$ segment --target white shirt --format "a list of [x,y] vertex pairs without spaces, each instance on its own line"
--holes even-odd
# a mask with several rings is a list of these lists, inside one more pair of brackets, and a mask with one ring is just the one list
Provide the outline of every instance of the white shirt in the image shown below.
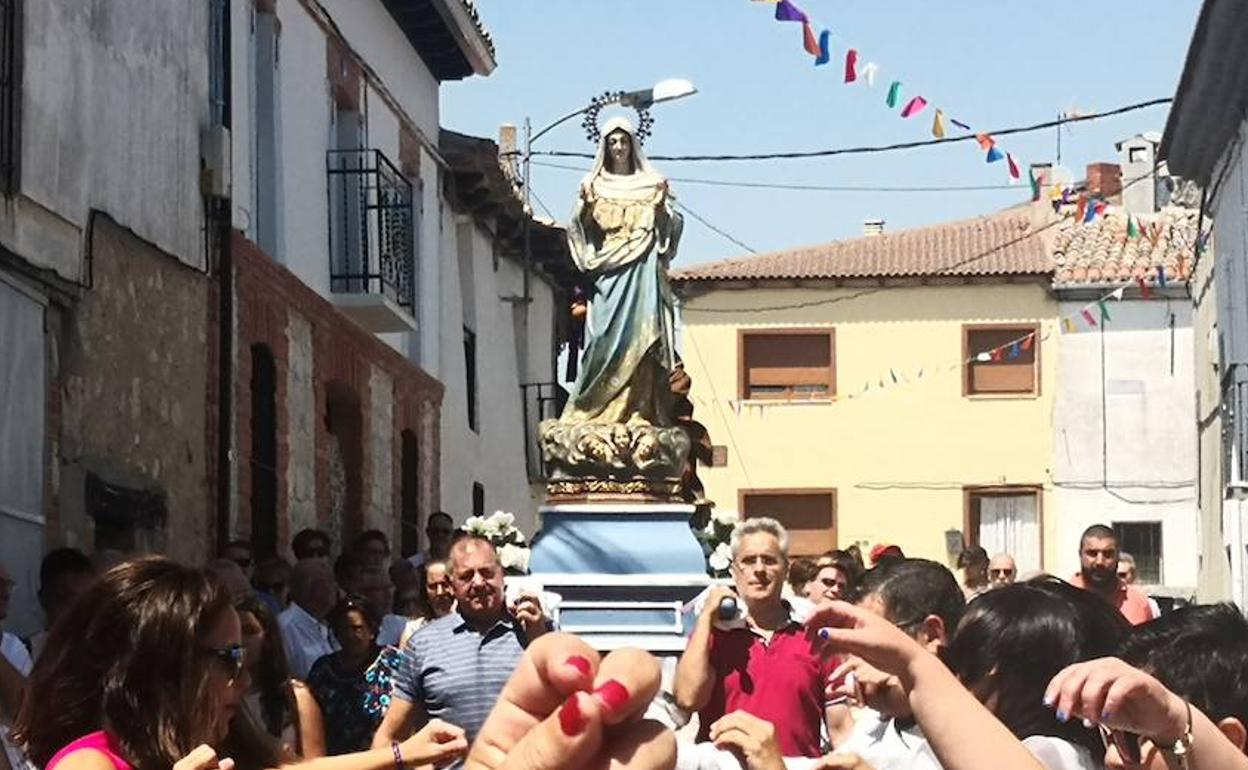
[[29,676],[32,666],[32,660],[28,651],[22,641],[15,635],[8,632],[0,632],[1,636],[0,641],[0,653],[24,676]]
[[[849,739],[835,750],[835,754],[855,753],[877,770],[943,770],[941,765],[917,725],[901,728],[896,721],[866,708],[859,718]],[[1101,770],[1087,749],[1059,738],[1048,736],[1029,736],[1020,742],[1049,770]]]
[[321,657],[337,651],[339,647],[328,626],[306,611],[296,603],[292,603],[278,618],[291,675],[299,679],[306,679],[313,664]]

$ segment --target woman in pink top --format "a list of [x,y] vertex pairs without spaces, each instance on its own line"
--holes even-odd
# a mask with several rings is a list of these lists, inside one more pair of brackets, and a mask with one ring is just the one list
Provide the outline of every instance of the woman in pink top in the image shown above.
[[[14,734],[36,766],[57,770],[217,770],[277,768],[293,759],[249,720],[239,707],[249,682],[241,639],[240,621],[229,596],[202,571],[153,556],[117,565],[85,593],[51,629],[45,649],[30,676],[27,692]],[[383,770],[427,764],[440,766],[464,754],[468,746],[460,729],[434,721],[408,740],[387,749],[313,760],[298,766],[307,770]]]

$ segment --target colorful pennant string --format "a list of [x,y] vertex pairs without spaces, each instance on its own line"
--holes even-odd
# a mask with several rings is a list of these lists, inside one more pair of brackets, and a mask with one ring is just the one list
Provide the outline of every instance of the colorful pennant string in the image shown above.
[[1152,293],[1147,282],[1143,277],[1137,277],[1136,282],[1140,290],[1143,299],[1148,300],[1152,298]]
[[[1097,328],[1097,318],[1092,311],[1096,309],[1101,325],[1113,321],[1109,308],[1109,300],[1122,301],[1129,284],[1124,284],[1117,287],[1081,308],[1079,313],[1083,318],[1088,327]],[[1133,283],[1139,288],[1141,300],[1151,300],[1154,295],[1144,277],[1136,277]],[[1078,330],[1073,317],[1065,316],[1061,318],[1061,326],[1064,333],[1072,333]],[[1160,265],[1157,269],[1158,282],[1161,287],[1166,286],[1165,269]]]
[[[755,0],[755,2],[767,2],[775,5],[774,17],[776,21],[801,23],[803,27],[803,47],[815,60],[816,67],[828,64],[832,57],[831,31],[828,27],[815,21],[791,0]],[[876,62],[868,62],[859,67],[859,49],[846,45],[844,83],[864,82],[869,88],[873,87],[880,68]],[[1008,180],[1012,184],[1020,180],[1022,166],[1014,156],[996,147],[995,138],[981,133],[976,136],[989,164],[1005,159],[1008,172]],[[946,123],[968,133],[973,130],[968,123],[949,117],[942,107],[936,110],[930,133],[938,139],[945,139],[949,133]],[[911,118],[923,111],[929,103],[926,97],[917,93],[906,101],[900,112],[901,118]],[[896,109],[902,105],[902,80],[891,78],[885,102],[889,109]],[[1039,197],[1039,182],[1030,174],[1033,201]]]

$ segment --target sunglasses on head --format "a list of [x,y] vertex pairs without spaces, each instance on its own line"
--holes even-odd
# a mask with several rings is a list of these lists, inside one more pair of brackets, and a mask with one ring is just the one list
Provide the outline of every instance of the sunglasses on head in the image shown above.
[[205,651],[221,664],[229,674],[231,684],[242,675],[245,664],[245,652],[242,646],[237,644],[222,648],[209,649]]
[[1103,744],[1107,751],[1112,744],[1123,762],[1129,765],[1139,765],[1142,761],[1142,752],[1140,736],[1129,732],[1111,729],[1103,725],[1098,725],[1099,733]]

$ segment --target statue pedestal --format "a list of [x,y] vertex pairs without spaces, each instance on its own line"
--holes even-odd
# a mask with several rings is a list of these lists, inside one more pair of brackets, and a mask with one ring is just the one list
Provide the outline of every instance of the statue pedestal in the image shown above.
[[680,608],[709,585],[702,548],[689,525],[694,505],[665,503],[590,503],[549,505],[541,509],[541,536],[533,545],[529,573],[547,589],[563,596],[557,620],[561,630],[579,635],[600,651],[633,645],[657,653],[682,652],[694,618],[683,615]]

